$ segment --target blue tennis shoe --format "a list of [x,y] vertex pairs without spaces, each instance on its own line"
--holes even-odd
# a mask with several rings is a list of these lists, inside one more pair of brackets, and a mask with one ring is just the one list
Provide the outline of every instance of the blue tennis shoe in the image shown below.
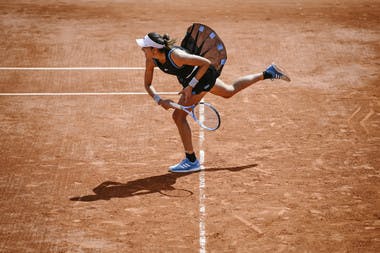
[[291,80],[286,74],[280,67],[273,63],[265,70],[268,74],[272,75],[271,76],[272,81],[273,80],[275,79],[279,79],[290,82]]
[[197,160],[194,162],[192,162],[186,158],[177,164],[169,167],[169,171],[171,172],[180,173],[184,173],[200,171],[201,170],[201,166],[198,160]]

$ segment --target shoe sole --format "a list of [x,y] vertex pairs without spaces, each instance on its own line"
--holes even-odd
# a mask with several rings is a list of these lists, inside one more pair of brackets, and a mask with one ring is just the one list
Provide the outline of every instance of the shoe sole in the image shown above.
[[282,74],[281,80],[283,80],[288,82],[292,81],[291,80],[284,70],[278,66],[274,64],[272,65],[276,71]]
[[195,168],[187,170],[174,170],[174,171],[171,169],[169,169],[169,172],[178,173],[183,173],[196,172],[201,170],[201,167],[196,167],[198,168]]

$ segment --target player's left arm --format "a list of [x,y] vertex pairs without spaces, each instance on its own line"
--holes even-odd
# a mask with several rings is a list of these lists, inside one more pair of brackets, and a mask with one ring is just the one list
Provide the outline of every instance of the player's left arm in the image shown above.
[[192,90],[207,71],[211,63],[210,60],[207,59],[203,57],[187,53],[185,51],[179,50],[174,50],[172,55],[172,59],[176,65],[180,67],[184,65],[197,66],[199,68],[196,74],[187,87],[180,92],[181,95],[182,93],[185,97],[185,103],[190,98],[192,94]]
[[211,63],[211,61],[205,58],[200,56],[187,53],[185,51],[181,50],[174,50],[172,55],[172,59],[176,65],[180,67],[184,65],[197,66],[200,68],[195,76],[196,80],[200,80],[206,72],[209,67]]

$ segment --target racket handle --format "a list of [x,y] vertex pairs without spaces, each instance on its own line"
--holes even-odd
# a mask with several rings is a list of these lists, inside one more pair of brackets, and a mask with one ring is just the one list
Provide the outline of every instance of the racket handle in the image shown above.
[[176,103],[172,102],[170,102],[170,105],[174,108],[181,110],[183,109],[182,106]]

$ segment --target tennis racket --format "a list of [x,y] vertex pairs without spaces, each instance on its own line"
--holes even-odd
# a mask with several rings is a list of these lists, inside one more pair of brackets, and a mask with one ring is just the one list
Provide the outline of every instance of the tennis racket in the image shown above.
[[184,106],[173,102],[169,102],[171,106],[177,109],[182,110],[189,114],[199,125],[201,127],[205,129],[210,131],[214,131],[218,129],[220,126],[221,121],[220,118],[218,111],[210,104],[205,102],[201,102],[197,104],[189,106]]

